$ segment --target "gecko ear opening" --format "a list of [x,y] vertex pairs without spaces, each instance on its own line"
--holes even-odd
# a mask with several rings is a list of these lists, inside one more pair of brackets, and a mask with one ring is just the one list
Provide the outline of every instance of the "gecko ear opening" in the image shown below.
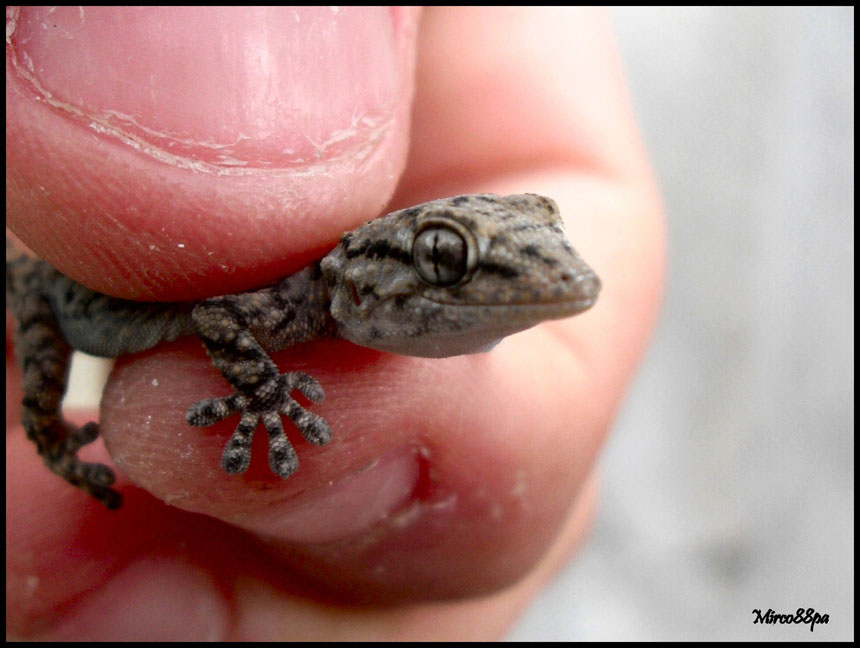
[[355,306],[360,307],[362,303],[362,301],[357,288],[354,282],[348,280],[348,285],[353,302]]

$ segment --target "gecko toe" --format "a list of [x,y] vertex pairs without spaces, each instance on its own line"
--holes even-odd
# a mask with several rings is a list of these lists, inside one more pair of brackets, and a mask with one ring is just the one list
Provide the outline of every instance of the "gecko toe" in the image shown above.
[[120,508],[123,503],[123,495],[117,491],[110,489],[106,489],[104,494],[96,496],[98,499],[103,502],[108,509],[113,510]]
[[262,420],[269,434],[269,461],[272,471],[276,474],[285,479],[294,473],[298,469],[299,461],[296,453],[286,436],[279,412],[275,410],[263,415]]
[[99,435],[99,425],[95,422],[90,422],[75,430],[71,435],[74,445],[81,447],[93,442]]
[[234,413],[245,408],[247,404],[247,398],[235,394],[229,397],[211,398],[201,400],[189,407],[186,413],[186,420],[191,426],[203,427],[211,425],[228,417]]
[[284,479],[288,478],[298,469],[299,463],[298,457],[295,451],[286,436],[282,434],[279,436],[270,438],[269,449],[269,461],[272,471]]
[[231,474],[236,474],[245,472],[250,464],[251,454],[250,443],[231,439],[225,448],[222,457],[222,465],[225,471]]
[[311,401],[318,404],[323,402],[325,398],[325,393],[320,382],[308,374],[301,372],[296,372],[289,374],[292,379],[293,389],[297,389]]
[[82,463],[81,467],[84,479],[89,483],[98,486],[106,487],[111,486],[116,480],[115,472],[106,465],[94,463]]
[[250,465],[251,455],[251,446],[255,429],[259,420],[257,416],[246,412],[244,413],[240,422],[224,450],[222,457],[222,465],[226,472],[233,474],[245,472]]
[[330,441],[332,434],[331,428],[323,418],[313,413],[308,411],[295,401],[291,399],[281,411],[288,415],[307,440],[317,445],[325,445]]

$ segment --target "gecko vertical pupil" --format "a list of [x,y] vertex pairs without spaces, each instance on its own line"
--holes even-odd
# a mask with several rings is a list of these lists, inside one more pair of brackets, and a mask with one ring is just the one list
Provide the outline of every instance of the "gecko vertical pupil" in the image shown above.
[[413,263],[420,277],[426,282],[435,286],[444,287],[456,284],[462,280],[467,271],[467,247],[466,243],[460,234],[448,228],[440,226],[435,226],[422,230],[416,238],[413,245]]

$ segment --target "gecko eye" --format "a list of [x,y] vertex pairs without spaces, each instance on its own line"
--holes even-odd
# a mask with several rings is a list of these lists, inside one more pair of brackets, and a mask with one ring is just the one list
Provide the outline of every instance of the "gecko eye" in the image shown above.
[[420,277],[430,285],[441,287],[451,286],[458,283],[466,276],[468,269],[468,249],[467,244],[463,237],[457,232],[448,227],[440,225],[433,225],[422,230],[414,240],[412,251],[413,263]]

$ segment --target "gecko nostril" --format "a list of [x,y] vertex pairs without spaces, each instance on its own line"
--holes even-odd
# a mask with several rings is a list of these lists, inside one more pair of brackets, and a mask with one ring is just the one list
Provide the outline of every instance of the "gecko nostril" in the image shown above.
[[602,285],[598,276],[592,272],[590,272],[578,278],[578,282],[582,291],[595,299],[601,290]]

